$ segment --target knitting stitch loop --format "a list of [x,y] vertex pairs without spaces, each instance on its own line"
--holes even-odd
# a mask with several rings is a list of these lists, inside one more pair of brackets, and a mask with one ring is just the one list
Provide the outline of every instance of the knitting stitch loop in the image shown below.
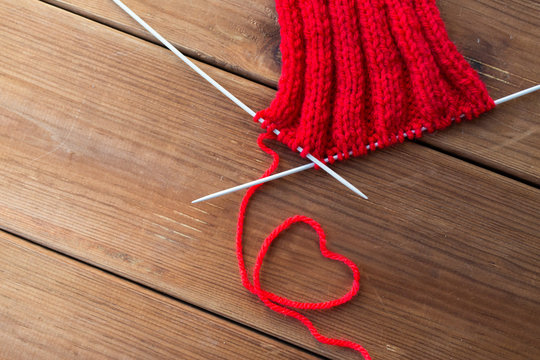
[[429,131],[440,130],[450,125],[455,118],[458,123],[463,118],[472,119],[496,106],[479,76],[458,51],[449,38],[434,0],[276,0],[281,38],[282,67],[277,94],[269,107],[256,114],[255,120],[264,119],[263,127],[281,131],[277,139],[295,151],[299,146],[320,160],[327,156],[332,163],[334,154],[341,160],[347,159],[349,152],[354,156],[364,156],[368,145],[371,151],[389,146],[401,140],[403,132],[412,138],[420,136],[423,128]]
[[[236,248],[238,263],[243,286],[256,296],[268,307],[274,311],[297,319],[306,326],[311,333],[319,342],[353,349],[361,353],[365,360],[371,359],[368,353],[361,345],[347,340],[331,338],[321,335],[310,320],[305,316],[291,308],[307,310],[322,309],[329,309],[350,301],[359,292],[360,273],[357,266],[349,259],[342,255],[333,252],[327,249],[327,242],[325,234],[319,223],[309,217],[298,215],[288,218],[282,224],[275,228],[262,244],[255,262],[253,272],[252,283],[249,279],[243,256],[243,237],[244,221],[249,201],[258,188],[263,185],[255,185],[248,190],[241,203],[237,227]],[[318,235],[321,254],[326,258],[344,263],[352,270],[353,280],[351,288],[345,295],[340,298],[328,301],[315,303],[309,302],[301,302],[288,299],[262,289],[260,279],[260,273],[264,259],[270,247],[276,238],[285,230],[297,223],[304,223],[310,226]],[[264,139],[276,137],[269,133],[262,133],[258,138],[258,146],[273,158],[273,162],[268,169],[264,172],[263,177],[269,176],[277,167],[279,163],[279,155],[263,143]]]

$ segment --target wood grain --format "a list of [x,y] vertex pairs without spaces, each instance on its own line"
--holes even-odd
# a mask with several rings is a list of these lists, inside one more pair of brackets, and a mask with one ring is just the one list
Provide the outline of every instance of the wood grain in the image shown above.
[[[157,1],[135,0],[123,0],[124,3],[141,16],[162,35],[187,54],[203,61],[276,88],[280,74],[281,62],[279,30],[274,0],[234,0],[230,1],[212,0],[163,0]],[[46,2],[100,22],[153,42],[158,42],[110,0],[44,0]]]
[[[268,310],[240,286],[234,252],[235,220],[240,194],[193,206],[188,203],[198,196],[254,178],[262,172],[269,160],[255,148],[258,127],[162,48],[33,0],[12,1],[0,0],[0,46],[5,54],[0,59],[0,215],[0,227],[198,306],[332,358],[356,358],[351,352],[317,344],[301,326]],[[409,143],[335,166],[337,170],[371,196],[369,201],[360,201],[323,174],[311,171],[267,186],[254,198],[247,221],[246,257],[253,260],[261,240],[286,217],[300,212],[321,221],[327,233],[331,250],[344,253],[360,265],[363,276],[361,293],[353,302],[334,311],[309,314],[323,334],[360,341],[375,358],[392,359],[505,358],[528,359],[540,356],[537,336],[539,300],[538,278],[539,190],[413,143]],[[302,227],[291,229],[275,246],[265,266],[264,286],[291,297],[308,300],[328,299],[344,292],[350,281],[345,268],[321,259],[309,230]],[[267,103],[273,95],[273,90],[205,65],[204,69],[255,108]],[[278,146],[285,169],[301,162],[295,154]]]
[[[453,0],[439,0],[438,4],[450,35],[462,53],[480,75],[487,86],[491,96],[496,99],[540,83],[540,60],[536,54],[540,53],[539,31],[540,23],[540,2],[533,0],[513,1],[510,7],[506,1],[488,0],[471,1]],[[438,148],[540,186],[540,94],[537,93],[502,105],[479,119],[457,126],[452,127],[433,136],[426,136],[422,141]]]
[[65,257],[31,244],[0,231],[0,353],[2,359],[105,359],[135,358],[140,359],[203,359],[260,358],[262,350],[273,358],[290,359],[316,358],[306,353],[224,320],[195,309]]
[[[229,1],[209,0],[192,1],[184,0],[125,0],[129,5],[167,38],[191,55],[210,63],[241,75],[275,87],[280,74],[279,31],[274,8],[274,0],[233,0]],[[533,0],[513,1],[510,7],[507,1],[495,0],[438,0],[438,4],[450,35],[460,50],[480,75],[495,99],[540,83],[540,62],[537,55],[540,51],[538,39],[540,22],[540,2]],[[453,127],[449,130],[425,137],[422,141],[445,151],[540,186],[540,95],[534,94],[523,100],[507,104],[485,116],[481,120]],[[148,35],[110,0],[46,0],[46,1],[152,41]],[[263,109],[269,102],[260,104]]]

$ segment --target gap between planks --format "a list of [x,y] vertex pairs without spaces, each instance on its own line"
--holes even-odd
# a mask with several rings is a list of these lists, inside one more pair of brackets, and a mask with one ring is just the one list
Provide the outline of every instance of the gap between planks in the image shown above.
[[246,323],[242,323],[229,318],[192,303],[190,303],[141,282],[134,280],[101,266],[98,264],[75,257],[50,247],[26,237],[14,231],[0,227],[0,239],[6,236],[15,238],[32,246],[54,254],[67,260],[88,268],[113,277],[125,283],[132,285],[136,288],[142,289],[158,296],[163,297],[198,312],[209,315],[215,318],[262,336],[296,350],[305,353],[305,355],[325,360],[330,359],[307,349],[269,334],[250,326]]
[[[167,48],[145,30],[141,28],[139,33],[132,31],[124,25],[113,20],[86,11],[82,8],[54,0],[36,0],[43,3],[74,14],[116,30],[125,34],[144,40],[162,48]],[[418,144],[472,165],[476,166],[530,186],[536,189],[540,188],[540,184],[535,183],[533,180],[524,178],[496,166],[476,160],[472,157],[461,154],[454,149],[454,151],[447,149],[435,143],[431,143],[425,137],[433,136],[427,133],[424,137],[412,140]],[[260,76],[236,66],[234,64],[220,63],[216,60],[210,57],[206,57],[194,50],[172,41],[173,44],[188,57],[233,75],[240,77],[271,89],[277,90],[277,84],[273,81],[266,80]],[[484,63],[481,61],[470,57],[466,57],[467,61],[481,64],[497,70],[498,71],[508,73],[502,70]],[[534,83],[531,79],[522,78],[525,80]],[[180,62],[178,66],[184,66]]]
[[[121,273],[126,273],[123,271],[121,271]],[[317,180],[318,182],[318,179]],[[53,244],[53,246],[54,246],[54,245]]]
[[[204,56],[200,53],[181,44],[172,41],[170,42],[189,58],[221,70],[227,73],[244,78],[255,83],[272,89],[277,90],[277,85],[274,81],[266,79],[254,73],[224,62],[221,63],[210,56]],[[60,3],[55,0],[36,0],[43,3],[82,17],[123,33],[146,41],[163,48],[167,49],[163,44],[156,39],[149,33],[141,27],[139,34],[135,31],[131,31],[122,24],[106,18],[86,12],[81,8],[67,4]]]
[[426,147],[443,154],[480,168],[487,170],[503,177],[505,177],[515,181],[531,187],[531,188],[539,190],[540,189],[540,185],[534,182],[527,179],[521,178],[509,172],[497,168],[466,157],[460,154],[451,152],[438,145],[427,142],[422,138],[415,140],[419,145]]

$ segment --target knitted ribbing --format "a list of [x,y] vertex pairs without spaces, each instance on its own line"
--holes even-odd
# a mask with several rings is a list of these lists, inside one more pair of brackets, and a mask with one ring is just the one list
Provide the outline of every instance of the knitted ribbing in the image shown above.
[[365,154],[367,144],[373,151],[375,142],[381,148],[403,140],[405,134],[411,138],[420,136],[423,128],[431,132],[445,127],[464,118],[471,119],[494,107],[494,103],[477,74],[459,53],[454,45],[449,39],[434,0],[277,0],[276,5],[281,29],[282,73],[277,94],[270,107],[258,113],[255,120],[264,119],[263,127],[269,130],[278,129],[281,133],[277,138],[295,151],[299,145],[320,159],[335,155],[347,157],[350,150],[356,156]]
[[[265,138],[275,138],[271,131],[278,129],[281,134],[276,138],[295,151],[301,145],[304,154],[311,153],[320,159],[327,157],[332,161],[335,154],[340,159],[366,154],[368,145],[370,150],[385,147],[408,138],[420,137],[424,130],[431,131],[444,128],[453,122],[476,117],[495,106],[478,76],[449,39],[434,0],[277,0],[276,4],[281,30],[282,72],[276,97],[269,107],[256,115],[255,120],[264,119],[262,126],[268,131],[259,137],[258,143],[262,150],[273,156],[274,161],[263,177],[270,175],[278,166],[278,155],[263,144]],[[327,309],[347,302],[358,292],[360,274],[355,264],[344,256],[330,252],[326,247],[326,239],[320,224],[302,215],[288,218],[265,239],[256,260],[251,282],[245,265],[242,245],[244,222],[249,201],[260,185],[256,185],[248,190],[241,204],[236,237],[238,262],[243,285],[272,310],[297,319],[305,325],[316,339],[323,343],[352,348],[367,360],[371,357],[361,345],[345,340],[328,338],[320,334],[308,318],[294,309]],[[280,297],[261,288],[260,272],[265,255],[276,237],[290,226],[300,222],[310,225],[318,234],[321,253],[327,258],[343,262],[353,272],[353,284],[349,292],[339,299],[320,303],[303,303]]]

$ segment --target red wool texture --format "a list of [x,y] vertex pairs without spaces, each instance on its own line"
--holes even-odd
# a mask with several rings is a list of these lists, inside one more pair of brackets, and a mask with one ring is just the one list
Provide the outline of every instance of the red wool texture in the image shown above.
[[383,148],[405,139],[419,137],[425,129],[430,132],[449,126],[452,122],[477,117],[495,106],[482,81],[449,39],[434,0],[277,0],[276,4],[281,30],[282,73],[277,94],[270,107],[258,113],[254,120],[264,119],[263,127],[270,131],[277,129],[281,132],[277,139],[295,151],[299,146],[320,159],[337,155],[339,159],[366,154],[367,149]]
[[[262,143],[265,138],[276,138],[295,151],[302,146],[304,157],[308,152],[320,159],[328,157],[331,162],[365,154],[370,151],[421,136],[422,132],[442,129],[455,122],[476,117],[496,106],[477,74],[463,58],[449,39],[434,0],[275,0],[281,28],[282,73],[277,94],[270,107],[258,113],[254,120],[263,119],[262,127],[268,131],[259,137],[259,146],[275,160],[262,177],[270,175],[278,166],[279,156]],[[357,266],[348,259],[327,249],[324,232],[318,223],[306,216],[292,216],[276,228],[263,243],[256,261],[251,283],[244,263],[242,241],[244,222],[249,200],[261,184],[249,189],[241,204],[237,233],[237,255],[243,285],[272,310],[297,319],[305,325],[316,339],[323,343],[352,348],[361,353],[366,360],[371,358],[361,345],[345,340],[328,338],[320,334],[309,319],[294,309],[328,309],[347,302],[358,292],[360,275]],[[312,227],[319,236],[319,244],[322,255],[330,259],[343,262],[352,270],[353,284],[349,292],[339,299],[320,303],[308,303],[293,301],[263,290],[260,283],[260,272],[265,255],[272,243],[281,232],[298,223],[304,223]],[[275,128],[281,132],[277,137],[271,133]]]

